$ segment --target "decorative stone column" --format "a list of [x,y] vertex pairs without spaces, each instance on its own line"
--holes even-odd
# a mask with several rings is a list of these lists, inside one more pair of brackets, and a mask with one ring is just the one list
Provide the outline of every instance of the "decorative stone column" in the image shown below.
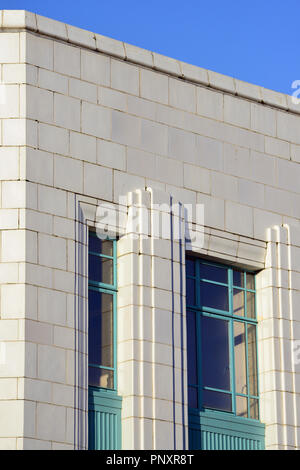
[[300,294],[300,231],[297,227],[285,225],[283,226],[275,226],[269,229],[265,267],[257,276],[258,320],[258,352],[259,356],[261,419],[266,425],[266,449],[292,449],[299,448],[300,441],[299,408],[297,401],[300,397],[300,318],[299,314]]
[[123,396],[122,423],[123,449],[188,449],[187,426],[187,389],[186,356],[184,252],[184,221],[183,212],[180,205],[175,205],[173,199],[166,193],[151,189],[135,191],[128,196],[128,208],[129,214],[134,212],[139,223],[132,226],[129,220],[126,233],[118,242],[118,375],[118,384],[119,394]]

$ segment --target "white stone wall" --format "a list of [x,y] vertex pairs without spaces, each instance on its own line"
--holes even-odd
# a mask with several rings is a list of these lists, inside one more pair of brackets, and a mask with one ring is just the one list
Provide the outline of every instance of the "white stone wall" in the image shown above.
[[[275,262],[269,263],[268,227],[288,225],[291,238],[300,222],[300,118],[298,109],[287,96],[189,65],[116,41],[28,13],[4,11],[0,13],[0,76],[6,102],[0,104],[1,256],[0,272],[1,296],[0,339],[6,343],[7,362],[0,366],[0,445],[4,448],[23,448],[66,449],[81,445],[76,437],[74,403],[80,395],[74,394],[76,364],[75,343],[76,298],[75,293],[77,199],[96,206],[99,200],[117,203],[120,196],[137,189],[152,188],[187,204],[203,203],[205,208],[205,235],[203,248],[187,247],[215,259],[262,271],[260,278],[265,278]],[[147,429],[146,394],[138,411],[131,397],[136,393],[134,384],[123,411],[123,419],[133,426],[144,419],[144,435],[138,443],[125,436],[124,446],[135,447],[158,447],[158,435],[167,433],[172,422],[167,404],[156,422],[152,415]],[[267,425],[267,443],[270,448],[299,447],[300,428],[293,412],[291,417],[279,418],[271,408],[271,418],[264,414]],[[281,395],[288,401],[289,377],[293,382],[293,401],[300,391],[299,381],[287,362],[268,367],[264,357],[260,369],[275,378],[277,370],[281,371],[282,382],[273,382],[270,392],[275,404]],[[280,276],[290,276],[290,301],[282,290],[282,308],[288,312],[290,327],[294,328],[297,305],[297,259],[293,242],[285,243],[296,266],[285,268],[278,265]],[[153,263],[161,264],[162,278],[154,273],[139,295],[160,290],[169,272],[162,256],[151,254]],[[272,303],[275,285],[267,284],[258,318],[273,317],[277,311]],[[270,341],[269,358],[275,354],[277,341],[271,321],[264,334]],[[159,408],[162,397],[154,391],[152,406]],[[155,336],[140,340],[151,342],[157,356]],[[120,363],[127,353],[120,343]],[[268,386],[261,380],[262,393],[269,393]],[[148,254],[144,252],[142,266],[148,266]],[[118,301],[121,307],[125,301],[121,289]],[[300,339],[296,328],[291,339]],[[163,302],[162,292],[156,301]],[[134,336],[125,339],[134,343]],[[163,441],[168,448],[171,442]]]
[[[31,419],[36,404],[27,400],[24,379],[25,375],[31,376],[35,367],[35,346],[31,343],[25,343],[28,326],[36,316],[36,288],[25,284],[27,263],[37,263],[36,242],[36,233],[26,230],[25,207],[36,209],[36,189],[29,183],[25,182],[23,163],[22,145],[26,144],[26,131],[25,120],[20,118],[20,91],[26,81],[26,65],[19,64],[19,34],[6,32],[0,35],[1,86],[0,95],[1,138],[0,159],[0,237],[1,251],[0,266],[0,293],[1,297],[0,310],[0,428],[0,448],[7,449],[22,448],[24,432],[31,437],[34,433],[35,422]],[[31,357],[31,361],[24,360],[26,356]]]

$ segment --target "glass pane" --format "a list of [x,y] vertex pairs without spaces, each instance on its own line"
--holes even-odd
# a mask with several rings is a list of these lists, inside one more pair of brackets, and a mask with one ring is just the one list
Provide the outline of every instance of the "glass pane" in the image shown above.
[[259,420],[259,415],[258,400],[256,399],[252,399],[251,397],[250,402],[250,418]]
[[89,251],[92,251],[93,253],[97,253],[108,256],[113,256],[113,241],[111,240],[103,240],[97,236],[96,232],[90,231],[89,234]]
[[249,382],[250,394],[256,396],[258,395],[257,374],[257,358],[256,351],[257,353],[256,344],[256,327],[253,325],[248,325],[248,354]]
[[89,374],[89,386],[99,387],[113,389],[114,387],[114,378],[113,371],[89,366],[88,370]]
[[227,284],[228,282],[228,270],[225,268],[218,267],[210,265],[202,264],[201,263],[200,270],[200,275],[201,279],[206,279]]
[[186,274],[189,276],[195,276],[195,260],[190,258],[187,258],[186,261]]
[[96,232],[90,231],[89,234],[89,252],[94,252],[99,254],[103,254],[109,256],[113,256],[113,241],[111,240],[103,240],[97,236]]
[[89,251],[92,252],[101,253],[101,239],[97,237],[96,232],[90,231],[89,231]]
[[237,416],[248,417],[248,407],[247,398],[245,397],[236,396],[236,414],[239,415]]
[[247,317],[251,318],[255,318],[255,293],[249,292],[246,293],[247,297]]
[[198,383],[197,368],[197,341],[196,318],[196,313],[191,311],[187,311],[187,344],[188,366],[188,383],[196,385]]
[[245,324],[241,322],[234,322],[234,344],[235,366],[235,375],[236,393],[247,394],[247,383],[246,360],[246,347],[245,328]]
[[188,406],[194,408],[198,408],[198,391],[197,389],[193,387],[189,387],[188,390]]
[[102,258],[102,280],[101,282],[112,285],[114,283],[113,276],[113,261],[112,259]]
[[235,270],[233,270],[233,285],[239,287],[244,287],[244,272]]
[[113,256],[113,241],[111,240],[103,240],[102,243],[102,249],[101,253],[104,255],[111,256]]
[[255,288],[255,281],[254,283],[255,279],[254,274],[246,273],[246,287],[247,289],[251,289],[254,290]]
[[228,412],[232,411],[232,405],[231,394],[221,393],[223,392],[217,392],[209,390],[203,390],[203,406],[207,408],[210,408]]
[[101,258],[96,256],[90,255],[89,256],[89,280],[94,281],[101,282],[102,267],[101,264]]
[[100,282],[112,285],[113,283],[113,259],[103,258],[89,254],[89,280],[92,281]]
[[89,363],[110,367],[114,367],[113,358],[113,295],[89,290],[89,296],[88,300],[89,310],[89,320],[88,343],[88,351]]
[[233,311],[234,315],[243,316],[245,315],[244,302],[245,295],[243,290],[233,289]]
[[223,310],[228,311],[229,307],[228,306],[228,289],[227,287],[214,284],[205,282],[201,282],[201,292],[200,297],[201,305],[219,310]]
[[228,328],[228,321],[206,316],[201,316],[201,346],[203,382],[203,386],[225,390],[230,390],[230,372],[229,351]]
[[196,304],[195,285],[195,281],[196,280],[187,278],[186,281],[186,292],[187,300],[186,298],[187,305],[195,306]]

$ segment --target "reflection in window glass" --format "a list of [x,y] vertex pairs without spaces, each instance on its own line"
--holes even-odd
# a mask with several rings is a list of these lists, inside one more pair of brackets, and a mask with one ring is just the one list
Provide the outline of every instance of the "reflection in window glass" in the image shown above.
[[103,283],[112,285],[114,283],[113,280],[113,261],[112,259],[102,258],[102,281]]
[[235,289],[233,289],[233,314],[239,316],[243,316],[245,315],[244,302],[245,295],[243,290]]
[[213,281],[227,284],[228,282],[228,272],[226,268],[223,268],[215,266],[203,264],[201,264],[200,269],[200,275],[201,279],[205,279]]
[[89,365],[88,371],[89,381],[89,386],[96,387],[100,387],[104,388],[113,389],[114,387],[114,375],[112,370],[108,370],[103,368],[97,368]]
[[255,325],[249,325],[247,326],[248,330],[248,366],[249,382],[250,394],[256,396],[258,395],[257,372],[257,362],[256,339],[256,329]]
[[195,386],[198,382],[198,376],[197,372],[198,368],[197,357],[197,340],[196,317],[196,313],[189,310],[187,313],[187,341],[189,346],[188,349],[188,361],[189,365],[188,370],[188,382],[190,385],[194,384]]
[[237,287],[244,287],[244,272],[235,270],[233,270],[233,285]]
[[89,293],[89,320],[88,345],[89,363],[109,367],[114,367],[113,360],[113,295],[91,290],[90,288]]
[[241,322],[234,322],[234,347],[235,369],[235,377],[236,393],[247,394],[247,380],[246,357],[246,347],[245,328],[245,324]]
[[108,256],[113,256],[113,241],[111,240],[107,240],[107,239],[102,241],[102,254]]
[[245,397],[236,396],[236,413],[238,416],[247,417],[248,417],[248,405],[247,398]]
[[254,290],[255,288],[255,280],[254,275],[250,273],[246,273],[246,288],[249,289]]
[[255,318],[255,294],[251,292],[247,292],[247,317],[251,318]]
[[223,310],[228,311],[229,307],[228,300],[228,287],[213,284],[202,281],[201,283],[200,300],[202,306],[212,308],[219,310]]
[[202,316],[201,321],[201,340],[202,374],[203,386],[225,390],[230,390],[230,373],[229,350],[228,321],[206,316]]
[[232,411],[232,402],[231,395],[225,393],[208,390],[203,390],[203,406],[205,407],[228,412]]
[[258,399],[254,399],[250,398],[250,418],[258,420],[259,418],[259,412]]

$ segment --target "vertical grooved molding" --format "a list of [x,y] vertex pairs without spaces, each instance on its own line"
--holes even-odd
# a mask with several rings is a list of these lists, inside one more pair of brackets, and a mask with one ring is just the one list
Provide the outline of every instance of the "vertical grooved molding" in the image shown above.
[[[123,397],[122,422],[123,449],[175,449],[183,449],[184,436],[187,449],[187,403],[182,401],[187,399],[186,380],[185,311],[184,301],[180,302],[180,296],[184,295],[186,285],[180,286],[180,257],[184,268],[184,244],[180,246],[178,239],[173,240],[173,262],[171,258],[170,220],[170,197],[168,193],[149,188],[145,190],[137,190],[128,194],[128,214],[134,214],[138,224],[132,227],[129,216],[125,234],[118,242],[119,281],[118,305],[119,359],[118,364],[119,390]],[[183,214],[180,222],[178,211],[173,213],[174,232],[183,231],[184,223]],[[171,334],[172,320],[172,296],[174,300],[174,338]],[[171,268],[174,268],[174,284],[172,290],[171,279]],[[173,405],[173,389],[175,393],[176,401]],[[174,362],[172,358],[172,349],[174,353]]]
[[187,450],[189,448],[188,443],[188,396],[187,363],[187,345],[186,322],[186,286],[185,263],[185,224],[184,209],[182,204],[180,201],[179,206],[179,259],[180,281],[180,325],[181,339],[180,346],[181,350],[180,354],[181,384],[181,408],[182,430],[182,446],[183,450]]
[[147,395],[147,391],[148,375],[150,375],[150,382],[153,374],[143,367],[143,363],[149,359],[147,350],[149,345],[149,339],[153,340],[152,335],[152,330],[150,326],[151,317],[152,313],[151,308],[150,286],[151,266],[149,252],[149,238],[151,234],[150,209],[150,194],[143,190],[137,192],[138,196],[139,216],[139,225],[140,233],[138,250],[139,272],[138,282],[139,286],[139,297],[140,305],[139,309],[140,353],[140,407],[141,420],[140,421],[140,449],[152,449],[152,435],[153,423],[149,418],[147,414],[149,399],[144,395]]
[[300,397],[300,366],[297,362],[297,343],[300,350],[300,322],[299,311],[300,289],[299,283],[300,259],[300,232],[297,226],[282,225],[269,228],[265,269],[257,275],[258,287],[258,315],[260,388],[261,400],[261,419],[266,425],[266,449],[294,449],[299,447],[300,428],[297,401]]
[[74,448],[80,450],[88,448],[88,396],[87,363],[87,333],[88,329],[87,278],[87,265],[88,261],[87,248],[87,231],[88,229],[83,211],[79,202],[75,195],[75,231],[76,235],[75,246],[75,269],[76,273],[75,278],[75,293],[74,297],[75,327],[74,386],[74,401],[75,405],[74,416]]
[[[126,233],[118,240],[118,305],[117,309],[118,327],[118,384],[119,392],[123,397],[122,420],[122,441],[123,449],[143,449],[145,444],[145,424],[144,420],[145,408],[144,391],[147,372],[143,367],[145,355],[144,324],[147,314],[147,306],[145,302],[146,294],[142,286],[141,231],[140,199],[141,195],[137,192],[127,194],[127,201],[128,207]],[[137,221],[137,227],[133,224]]]
[[[300,265],[300,231],[298,227],[294,227],[286,224],[284,226],[287,233],[288,261],[288,284],[289,294],[290,316],[290,327],[289,332],[292,343],[291,348],[292,387],[293,392],[292,400],[293,404],[294,436],[294,445],[298,450],[300,447],[300,431],[299,412],[297,412],[299,407],[298,403],[300,396],[300,385],[299,381],[300,373],[300,355],[296,356],[296,343],[300,351],[300,338],[299,327],[300,323],[299,311],[300,287],[296,282],[295,277],[299,277]],[[290,443],[288,439],[288,447]]]
[[[154,261],[155,251],[155,243],[154,238],[157,234],[156,233],[157,228],[156,226],[158,213],[154,210],[153,203],[153,194],[151,190],[150,194],[151,196],[150,223],[150,246],[151,268],[151,281],[150,279],[151,287],[151,330],[152,336],[151,359],[154,365],[156,359],[155,350],[156,333],[155,322],[155,293],[153,287],[155,284],[155,265]],[[152,450],[157,448],[155,424],[153,420],[152,425]],[[155,379],[156,381],[155,372],[155,367],[153,366],[151,373],[152,384],[152,388],[153,396],[155,393]],[[156,415],[156,406],[155,401],[152,401],[152,414],[154,418]]]

